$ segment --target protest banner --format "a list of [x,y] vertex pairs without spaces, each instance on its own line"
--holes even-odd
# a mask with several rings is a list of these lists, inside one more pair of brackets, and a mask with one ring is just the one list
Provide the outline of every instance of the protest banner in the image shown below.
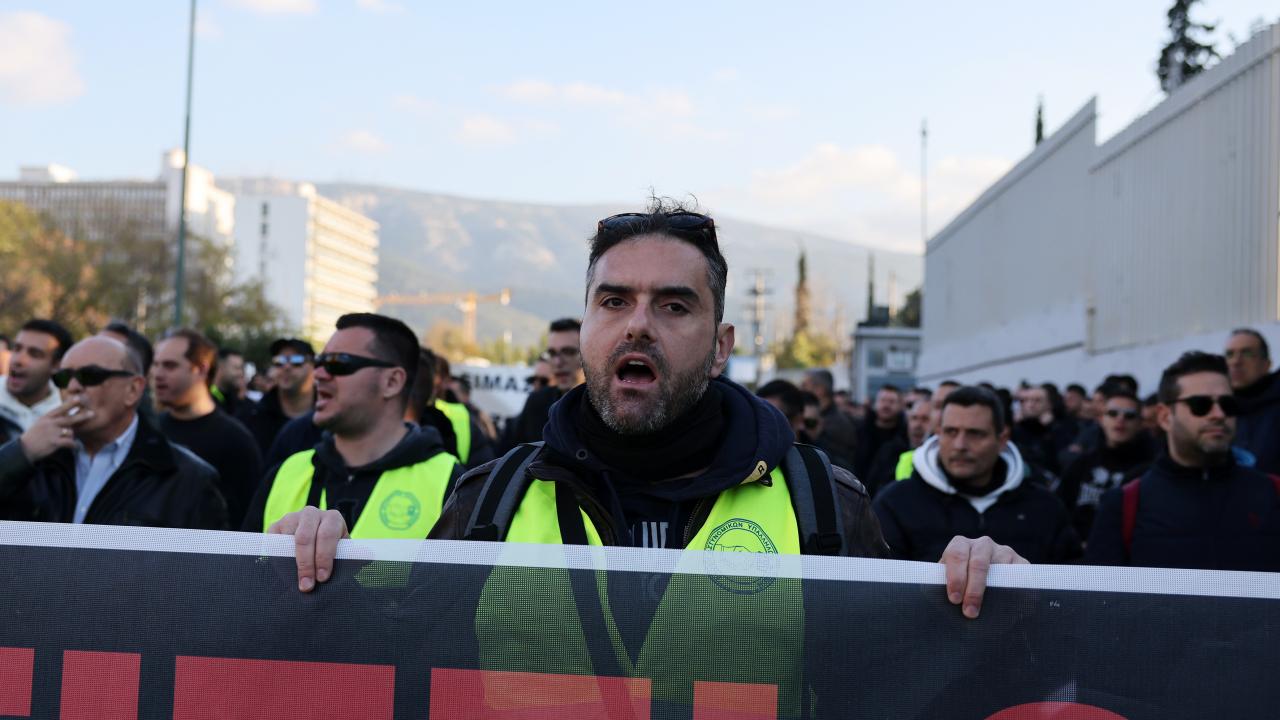
[[672,551],[483,543],[390,541],[343,542],[334,578],[309,595],[298,592],[290,537],[238,533],[0,522],[0,716],[51,718],[264,718],[291,717],[412,718],[902,718],[1020,720],[1063,718],[1082,720],[1270,717],[1280,705],[1280,685],[1271,678],[1280,658],[1280,580],[1263,573],[1009,566],[993,568],[982,617],[968,621],[946,600],[937,564],[778,555],[745,521],[722,528],[707,550]]

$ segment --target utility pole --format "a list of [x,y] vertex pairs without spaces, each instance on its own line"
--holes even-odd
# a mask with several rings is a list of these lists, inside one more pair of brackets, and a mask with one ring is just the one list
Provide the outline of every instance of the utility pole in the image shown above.
[[766,310],[766,296],[772,292],[765,285],[765,271],[757,269],[752,271],[753,277],[753,283],[747,292],[752,301],[750,311],[752,330],[752,353],[754,357],[759,358],[763,356],[766,348],[763,327]]
[[928,239],[927,226],[927,119],[922,119],[921,130],[921,231],[922,243],[927,246]]
[[194,49],[196,14],[196,0],[191,0],[190,8],[186,96],[182,167],[182,174],[180,188],[175,289],[174,326],[180,328],[183,324],[183,311],[185,288],[186,202],[189,156]]

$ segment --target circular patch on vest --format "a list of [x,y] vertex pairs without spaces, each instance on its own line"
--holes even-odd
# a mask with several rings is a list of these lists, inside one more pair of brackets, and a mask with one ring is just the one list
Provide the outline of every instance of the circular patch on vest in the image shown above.
[[751,520],[740,518],[734,518],[721,524],[712,530],[703,549],[716,552],[706,560],[706,569],[714,583],[723,589],[736,594],[753,594],[763,591],[772,585],[776,578],[769,576],[750,576],[742,573],[774,573],[778,566],[778,551],[776,545],[759,524]]
[[400,531],[406,530],[413,526],[421,516],[422,510],[421,503],[415,495],[406,491],[396,490],[389,495],[382,503],[379,509],[379,514],[382,524],[389,529]]

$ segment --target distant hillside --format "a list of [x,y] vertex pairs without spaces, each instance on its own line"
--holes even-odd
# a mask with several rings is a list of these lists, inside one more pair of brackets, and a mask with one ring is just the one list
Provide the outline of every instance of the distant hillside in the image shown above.
[[[587,240],[599,218],[635,208],[600,206],[554,206],[470,199],[385,187],[348,184],[316,184],[321,194],[366,214],[380,223],[380,294],[470,290],[488,294],[509,286],[513,294],[510,306],[482,305],[478,314],[478,333],[482,342],[510,331],[516,344],[535,343],[550,318],[581,314]],[[841,310],[846,333],[865,315],[867,248],[816,235],[767,227],[716,216],[719,237],[730,268],[726,317],[746,329],[753,269],[767,270],[767,283],[772,290],[765,337],[789,331],[798,252],[802,245],[807,253],[816,325],[827,328]],[[889,271],[896,273],[899,296],[922,284],[923,262],[920,256],[876,250],[877,302],[886,302]],[[459,324],[462,314],[452,307],[385,307],[386,311],[407,321],[422,333],[440,317]]]

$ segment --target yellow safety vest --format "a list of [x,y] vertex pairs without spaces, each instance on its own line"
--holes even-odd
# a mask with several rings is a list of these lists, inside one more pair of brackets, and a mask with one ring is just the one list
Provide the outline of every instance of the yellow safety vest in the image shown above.
[[914,450],[908,450],[900,455],[895,470],[895,480],[899,481],[909,479],[914,471],[913,458],[914,454]]
[[470,412],[464,404],[448,402],[437,398],[435,405],[448,419],[454,431],[457,447],[458,458],[464,466],[468,463],[471,446],[471,423]]
[[[487,670],[583,675],[612,674],[650,679],[653,703],[692,704],[693,680],[776,685],[780,717],[795,717],[800,711],[803,688],[802,651],[804,632],[803,599],[799,579],[734,575],[734,571],[775,567],[781,556],[801,553],[800,532],[782,471],[774,469],[767,482],[753,481],[721,492],[703,526],[691,540],[688,549],[715,551],[699,574],[673,574],[634,662],[621,641],[609,604],[605,572],[596,572],[593,590],[599,600],[583,603],[580,575],[577,593],[568,571],[502,566],[494,568],[482,592],[476,621],[481,667]],[[556,501],[556,482],[533,479],[511,521],[506,542],[562,544]],[[519,709],[526,701],[497,686],[485,690],[489,707]],[[608,643],[612,650],[602,669],[586,638]],[[582,516],[589,544],[601,545],[599,534],[584,511]],[[598,607],[595,619],[583,615],[583,604]],[[609,640],[583,628],[603,629]]]
[[[425,539],[438,520],[456,464],[455,458],[446,452],[441,452],[421,462],[383,472],[349,534],[355,539]],[[314,449],[291,455],[279,468],[266,502],[263,520],[264,531],[287,513],[299,510],[306,506],[314,471],[313,461]],[[325,494],[322,490],[318,507],[323,510],[327,508]]]

